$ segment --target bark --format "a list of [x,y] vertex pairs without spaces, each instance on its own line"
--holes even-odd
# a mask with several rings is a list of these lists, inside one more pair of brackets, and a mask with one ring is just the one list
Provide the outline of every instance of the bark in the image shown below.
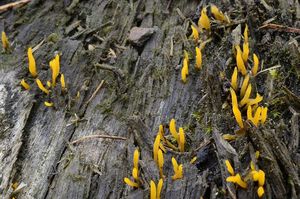
[[[174,0],[165,1],[155,0],[107,0],[81,1],[77,0],[51,1],[32,0],[29,4],[3,12],[0,16],[0,31],[5,30],[12,45],[11,53],[1,53],[0,58],[0,195],[4,198],[94,198],[149,198],[149,180],[159,181],[159,172],[152,156],[153,143],[161,123],[167,130],[169,121],[175,117],[178,126],[184,127],[187,139],[187,152],[179,153],[169,149],[165,156],[164,172],[165,178],[161,198],[257,198],[257,184],[249,181],[248,189],[241,189],[226,181],[228,174],[223,160],[230,159],[236,171],[246,177],[251,159],[266,173],[265,198],[300,198],[299,167],[300,163],[299,144],[299,72],[300,50],[298,45],[299,33],[269,27],[259,28],[266,22],[300,29],[300,10],[298,1],[288,0],[267,1],[239,0],[206,1]],[[249,26],[251,51],[258,55],[265,69],[278,65],[276,78],[267,70],[251,80],[269,108],[268,122],[259,128],[249,125],[247,134],[234,141],[226,142],[221,135],[225,133],[233,133],[237,128],[230,106],[229,82],[235,63],[232,49],[235,39],[231,32],[238,31],[238,40],[246,22]],[[191,33],[190,26],[191,21],[197,23],[201,7],[214,3],[234,21],[230,26],[214,25],[208,37],[213,39],[203,49],[203,67],[201,71],[194,70],[195,59],[190,59],[190,73],[187,84],[182,84],[180,75],[184,49],[194,53],[195,44],[188,38]],[[28,71],[27,47],[33,47],[39,77],[44,83],[51,79],[49,62],[57,52],[61,53],[61,71],[65,76],[68,92],[63,92],[58,86],[47,96],[38,89]],[[131,177],[133,153],[136,147],[141,151],[140,168],[142,187],[134,189],[124,183],[123,177]],[[130,30],[135,27],[149,28],[154,31],[144,36],[138,44],[129,40]],[[184,176],[182,180],[173,181],[172,156],[184,166]],[[30,91],[24,91],[18,83],[24,78],[31,86]],[[45,107],[44,101],[54,101],[54,107]],[[256,161],[253,153],[260,150],[261,157]],[[198,157],[196,164],[189,164],[194,155]],[[12,187],[12,183],[18,183],[17,191]]]

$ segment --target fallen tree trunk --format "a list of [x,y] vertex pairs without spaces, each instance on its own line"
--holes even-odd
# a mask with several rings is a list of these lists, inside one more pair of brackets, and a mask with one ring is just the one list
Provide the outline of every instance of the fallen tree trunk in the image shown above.
[[[247,189],[241,189],[226,181],[228,174],[224,162],[228,158],[234,165],[235,170],[246,178],[251,160],[266,173],[265,198],[299,198],[300,192],[299,169],[300,162],[299,149],[299,71],[300,52],[298,44],[299,34],[295,31],[283,31],[282,26],[291,27],[295,30],[299,28],[300,9],[298,1],[228,1],[167,1],[141,0],[49,1],[33,0],[22,7],[14,8],[1,14],[0,29],[6,32],[12,45],[11,53],[2,53],[0,59],[0,192],[3,198],[115,198],[149,198],[149,180],[159,181],[159,172],[152,154],[154,140],[161,123],[167,130],[171,119],[175,118],[178,125],[184,127],[187,143],[185,152],[181,153],[168,148],[164,156],[165,162],[163,170],[165,177],[161,197],[169,198],[256,198],[257,185],[249,179]],[[242,41],[242,28],[247,23],[249,27],[251,53],[256,53],[260,58],[263,68],[259,75],[250,80],[264,98],[264,102],[269,108],[268,120],[266,124],[257,128],[249,123],[246,134],[233,141],[226,142],[221,135],[227,133],[233,134],[238,128],[231,110],[229,89],[231,76],[235,63],[232,47],[236,39]],[[187,83],[183,84],[180,77],[184,49],[193,57],[195,45],[189,37],[191,23],[197,23],[201,9],[210,3],[214,3],[231,18],[231,23],[226,25],[213,22],[212,32],[206,35],[208,42],[203,50],[203,65],[200,71],[194,70],[195,59],[190,60],[190,72]],[[28,71],[27,47],[33,47],[39,77],[44,83],[52,78],[49,63],[58,52],[61,56],[61,71],[65,77],[67,85],[67,93],[58,88],[53,89],[50,95],[42,94]],[[131,176],[134,148],[141,150],[140,167],[141,188],[134,189],[125,184],[123,178]],[[184,165],[183,179],[173,181],[172,157]],[[24,78],[32,86],[29,91],[23,89],[18,83]],[[45,101],[53,102],[53,107],[44,106]],[[256,150],[261,154],[259,159],[253,158]],[[278,26],[262,26],[269,23],[282,25]],[[191,164],[190,159],[197,157],[195,164]]]

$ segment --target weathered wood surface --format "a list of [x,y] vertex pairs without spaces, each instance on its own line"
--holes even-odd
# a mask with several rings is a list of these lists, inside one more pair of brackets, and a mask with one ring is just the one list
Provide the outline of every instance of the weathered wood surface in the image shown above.
[[[75,0],[53,1],[32,0],[29,4],[21,8],[10,10],[0,15],[0,31],[5,30],[13,44],[13,53],[0,55],[0,195],[9,199],[13,191],[11,185],[15,182],[27,184],[15,197],[25,198],[149,198],[149,180],[159,181],[158,171],[152,157],[152,144],[160,123],[167,124],[171,118],[176,118],[178,125],[186,127],[190,152],[183,154],[167,153],[164,171],[166,176],[161,198],[229,198],[237,194],[237,198],[256,198],[256,191],[251,184],[247,190],[236,189],[233,185],[226,182],[225,159],[232,159],[238,171],[244,171],[249,165],[253,151],[258,150],[262,153],[262,161],[257,164],[266,172],[266,198],[300,198],[299,166],[299,143],[299,128],[294,128],[299,121],[297,106],[281,88],[285,86],[298,97],[300,95],[299,84],[299,35],[272,30],[258,29],[266,21],[274,17],[274,21],[290,27],[299,27],[300,8],[298,0],[280,1],[205,1],[173,0],[169,1],[151,0],[106,0],[84,1]],[[232,133],[237,126],[233,118],[230,107],[221,107],[227,101],[228,93],[227,80],[220,77],[219,73],[225,71],[226,77],[230,77],[234,60],[228,61],[232,56],[232,41],[231,32],[236,26],[227,28],[215,35],[213,41],[206,46],[204,51],[203,70],[197,73],[192,71],[185,86],[180,80],[180,71],[183,49],[193,50],[193,46],[187,39],[188,20],[182,20],[176,9],[180,10],[184,16],[195,20],[199,15],[199,7],[214,2],[236,21],[247,22],[250,28],[251,46],[264,62],[265,68],[280,64],[280,75],[284,76],[282,81],[273,82],[267,72],[260,75],[257,81],[259,91],[264,94],[265,102],[276,111],[271,112],[267,125],[260,129],[251,129],[249,135],[235,142],[227,143],[220,137],[220,133]],[[57,51],[61,52],[61,69],[67,79],[68,93],[62,96],[59,91],[50,95],[55,104],[54,108],[45,107],[43,103],[48,99],[35,87],[30,91],[23,91],[19,85],[20,79],[30,77],[27,71],[26,48],[40,45],[34,53],[38,67],[39,76],[44,82],[50,78],[49,62]],[[143,189],[134,190],[123,183],[123,178],[131,175],[133,151],[138,146],[141,151],[141,163],[144,185]],[[155,29],[142,46],[136,46],[128,41],[129,31],[136,26]],[[171,164],[172,155],[184,164],[184,179],[173,182],[171,178],[173,170]],[[124,137],[128,140],[100,139],[88,139],[73,145],[69,143],[82,137],[97,134],[103,134]],[[188,163],[195,153],[200,157],[196,166]],[[105,83],[89,102],[89,100],[103,79]],[[111,65],[110,69],[98,67],[96,63]],[[295,112],[290,112],[286,107],[291,107]],[[110,54],[111,48],[117,56]],[[193,151],[204,143],[208,144]],[[283,98],[287,101],[278,104]],[[292,125],[288,122],[292,117]],[[78,91],[80,96],[76,97]]]

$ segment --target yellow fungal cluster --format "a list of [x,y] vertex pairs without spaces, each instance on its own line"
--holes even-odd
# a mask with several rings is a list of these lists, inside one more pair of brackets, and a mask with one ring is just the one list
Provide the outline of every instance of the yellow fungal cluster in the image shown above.
[[[57,79],[60,74],[60,81],[62,93],[66,91],[66,86],[64,74],[60,73],[60,58],[58,54],[56,55],[54,59],[50,61],[49,65],[52,73],[52,83],[49,81],[46,82],[46,87],[38,77],[38,73],[37,71],[36,62],[33,53],[33,51],[31,47],[29,47],[27,52],[28,60],[28,68],[30,75],[34,78],[37,85],[40,90],[44,93],[48,95],[50,94],[51,90],[55,87]],[[26,79],[22,79],[20,83],[22,87],[26,90],[30,90],[31,86],[24,80]],[[53,102],[49,102],[45,101],[44,105],[48,107],[52,107],[54,105]]]
[[[260,199],[264,194],[264,187],[263,187],[265,183],[265,173],[264,171],[260,169],[256,169],[254,164],[251,160],[250,164],[251,172],[250,170],[250,174],[252,178],[252,179],[254,182],[258,182],[258,185],[257,194],[259,197]],[[256,151],[255,156],[256,159],[260,158],[259,157],[259,151]]]
[[4,51],[7,52],[10,50],[10,44],[7,37],[5,32],[3,30],[1,36],[2,46]]
[[174,175],[172,177],[173,180],[181,179],[183,176],[183,166],[181,163],[179,166],[175,158],[173,156],[172,158],[172,162],[174,173]]
[[[249,73],[248,72],[247,68],[250,68],[249,65],[248,61],[250,52],[249,44],[249,40],[248,31],[249,33],[248,25],[246,24],[243,35],[244,36],[243,49],[241,49],[239,45],[237,45],[235,46],[236,54],[236,64],[239,72],[244,76],[245,76]],[[256,76],[259,66],[259,60],[256,54],[254,53],[253,52],[253,57],[252,62],[253,60],[253,65],[251,70],[251,74],[252,76]]]
[[150,183],[150,199],[160,199],[161,192],[163,184],[163,179],[160,179],[157,185],[157,188],[156,185],[154,182],[154,181],[151,180]]
[[[177,130],[180,132],[177,132],[176,123],[175,119],[171,119],[169,126],[169,130],[173,140],[169,140],[169,138],[165,137],[165,134],[163,125],[160,125],[153,144],[153,158],[157,166],[159,171],[160,179],[157,185],[151,179],[150,186],[150,198],[154,198],[159,199],[160,197],[163,183],[163,179],[166,177],[163,174],[163,167],[165,162],[164,157],[164,153],[167,153],[166,146],[175,151],[184,152],[185,148],[185,134],[183,128],[181,127]],[[133,180],[126,177],[124,178],[124,182],[128,185],[132,187],[137,188],[141,187],[141,181],[138,176],[138,160],[139,155],[138,150],[135,150],[133,163],[134,167],[132,172]],[[172,158],[172,162],[174,173],[172,177],[173,180],[183,179],[183,164],[179,164],[173,156]],[[177,146],[174,144],[171,142],[177,142]],[[194,162],[197,157],[194,158]]]
[[231,182],[236,184],[241,187],[245,189],[246,187],[247,189],[247,184],[241,177],[239,173],[235,174],[233,167],[232,167],[230,162],[228,161],[230,160],[225,160],[225,164],[228,172],[229,172],[230,176],[226,178],[227,183],[228,182]]
[[[238,45],[236,48],[236,61],[237,67],[235,67],[231,78],[231,86],[230,90],[232,102],[232,110],[235,118],[240,128],[242,129],[244,128],[244,124],[241,110],[247,110],[247,120],[252,122],[256,127],[260,124],[264,124],[267,118],[268,107],[259,106],[259,103],[264,99],[258,92],[255,97],[251,99],[253,88],[250,82],[250,75],[246,67],[249,52],[248,29],[247,24],[244,32],[244,36],[243,53]],[[256,55],[254,53],[253,58],[254,62],[254,66],[252,69],[252,75],[256,75],[258,68],[259,61]],[[243,75],[239,80],[238,73],[239,72]],[[239,96],[236,96],[238,92]]]
[[170,133],[171,133],[173,137],[176,141],[178,145],[178,147],[177,147],[180,152],[184,152],[185,148],[185,133],[183,128],[181,126],[179,129],[179,133],[177,133],[176,124],[176,123],[175,119],[171,119],[170,124],[169,122],[169,127]]
[[139,171],[138,166],[139,156],[140,154],[137,148],[134,152],[133,163],[132,178],[133,176],[134,181],[133,181],[126,177],[124,178],[124,182],[130,186],[136,188],[138,188],[140,184],[139,175]]
[[[192,24],[191,27],[192,33],[190,37],[192,37],[196,45],[195,48],[195,69],[197,70],[201,70],[202,68],[202,52],[206,43],[210,41],[210,39],[206,40],[207,41],[202,41],[199,36],[199,32],[203,32],[204,30],[209,32],[211,29],[211,21],[208,15],[207,14],[207,9],[208,5],[201,10],[201,14],[198,21],[198,24]],[[184,50],[184,56],[182,64],[181,75],[181,79],[183,83],[186,83],[188,74],[189,72],[189,58],[188,54],[186,50]],[[229,18],[225,15],[214,5],[210,5],[211,12],[214,18],[217,21],[221,23],[230,23],[230,22]]]

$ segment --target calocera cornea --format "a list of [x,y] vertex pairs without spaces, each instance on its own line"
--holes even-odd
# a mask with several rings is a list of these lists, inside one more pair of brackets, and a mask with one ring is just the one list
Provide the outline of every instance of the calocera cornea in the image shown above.
[[231,176],[235,175],[234,169],[233,168],[229,160],[225,160],[225,165],[227,169],[227,171],[231,174],[229,175],[233,175]]
[[66,85],[65,81],[64,74],[61,74],[60,79],[61,87],[62,91],[65,91],[66,89]]
[[136,188],[140,187],[139,186],[139,172],[138,165],[139,157],[140,153],[139,153],[138,149],[135,149],[133,157],[133,163],[132,176],[135,181],[133,181],[126,177],[124,178],[124,182],[130,186]]
[[36,63],[32,52],[32,48],[30,47],[29,46],[27,54],[28,56],[29,67],[29,71],[33,78],[34,76],[34,78],[38,76],[37,75]]
[[49,94],[49,90],[46,88],[45,88],[40,79],[37,78],[36,80],[37,86],[38,84],[39,89],[48,95]]
[[163,184],[163,179],[160,179],[157,185],[157,188],[153,180],[150,181],[150,199],[160,199],[161,192]]
[[129,178],[125,177],[124,180],[124,182],[128,185],[132,187],[137,188],[139,187],[138,183],[131,181]]
[[242,53],[242,52],[239,46],[237,44],[236,49],[237,52],[236,57],[236,62],[239,72],[243,73],[242,74],[242,75],[246,75],[247,73],[247,71],[243,60]]
[[181,163],[179,166],[175,158],[173,156],[172,158],[172,162],[174,173],[174,175],[172,177],[173,180],[181,179],[183,176],[183,166]]
[[198,42],[199,38],[199,33],[197,29],[197,28],[192,25],[191,24],[192,34],[193,38],[196,43]]
[[45,100],[44,105],[48,107],[51,107],[55,104],[52,102],[48,102],[46,101]]
[[164,176],[163,175],[163,171],[164,159],[162,150],[159,149],[158,152],[158,165],[160,177],[163,178]]
[[238,71],[236,66],[234,69],[234,71],[231,78],[231,85],[234,90],[237,91],[238,87]]
[[49,64],[52,71],[52,87],[55,87],[56,83],[56,78],[58,77],[60,69],[60,58],[58,54],[57,54],[53,60],[51,60]]
[[3,30],[2,32],[1,38],[2,42],[2,46],[4,50],[4,51],[8,51],[10,48],[10,44],[7,37],[5,32]]
[[153,147],[153,156],[154,160],[158,165],[158,152],[160,145],[160,141],[161,139],[159,134],[157,134],[157,135],[154,142]]
[[247,188],[247,183],[244,181],[242,179],[239,173],[237,174],[236,175],[227,177],[226,180],[227,182],[231,182],[236,184],[245,189]]
[[242,56],[244,63],[248,63],[247,62],[249,55],[249,50],[250,52],[249,47],[249,43],[247,42],[246,44],[244,41],[243,45],[243,49]]
[[179,134],[178,138],[179,142],[178,144],[179,146],[179,150],[180,152],[184,152],[185,144],[185,135],[184,131],[182,127],[180,127],[179,130]]
[[178,134],[176,128],[176,123],[175,119],[171,119],[170,123],[169,124],[169,128],[170,132],[177,142],[178,142],[179,138],[178,140]]
[[225,16],[222,11],[220,11],[218,7],[215,5],[213,4],[209,7],[211,8],[211,12],[216,20],[220,21],[221,22],[229,23],[230,22],[228,18],[228,17]]
[[30,85],[28,83],[27,84],[23,78],[20,83],[22,87],[26,90],[30,90]]
[[202,29],[210,30],[211,27],[209,17],[207,16],[207,12],[206,7],[204,7],[201,12],[201,15],[198,21],[198,26]]
[[244,96],[249,83],[250,78],[248,74],[244,77],[243,81],[240,91],[240,96],[243,97]]
[[244,127],[242,116],[240,111],[238,107],[238,103],[236,94],[234,90],[232,89],[234,88],[230,88],[230,90],[232,101],[232,110],[235,118],[240,128],[243,129]]
[[253,57],[253,66],[251,71],[253,76],[255,76],[257,74],[259,65],[259,60],[256,54],[254,52]]
[[249,100],[251,93],[252,89],[252,85],[250,83],[247,88],[244,96],[240,102],[240,104],[239,104],[241,107],[248,103],[249,101]]
[[195,67],[198,71],[199,70],[202,68],[202,56],[201,49],[199,47],[195,47],[196,59],[196,63]]

